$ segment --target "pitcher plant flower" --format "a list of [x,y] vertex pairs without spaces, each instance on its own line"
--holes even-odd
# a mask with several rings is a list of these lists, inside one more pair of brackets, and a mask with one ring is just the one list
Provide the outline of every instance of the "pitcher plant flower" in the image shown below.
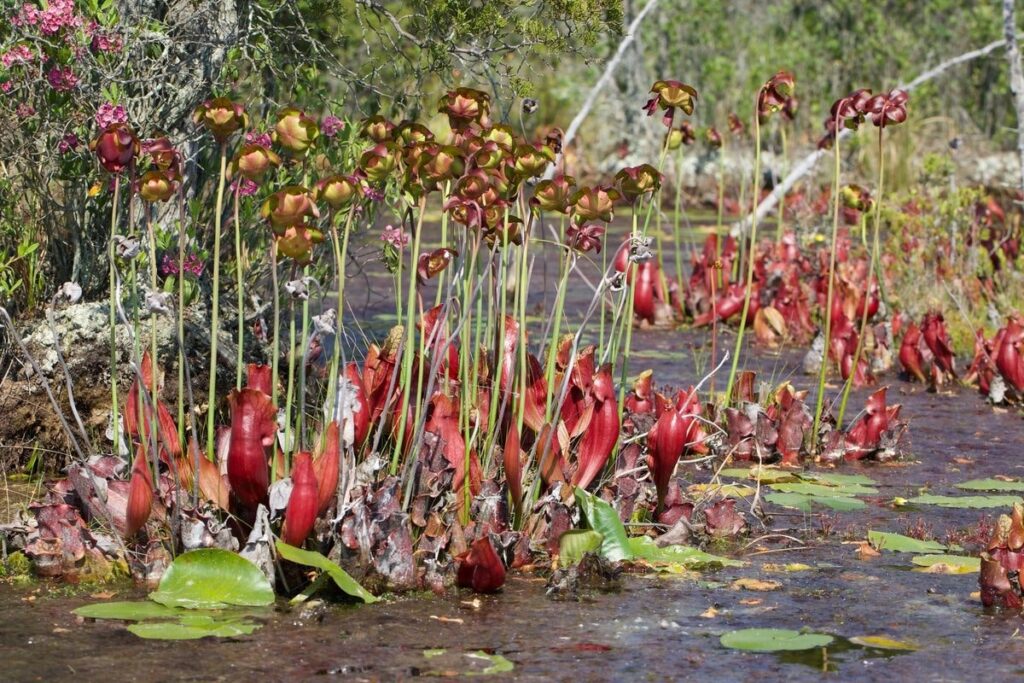
[[237,131],[248,127],[249,123],[248,116],[243,106],[226,97],[218,97],[204,102],[197,107],[192,117],[194,123],[207,129],[214,137],[218,143],[223,144]]
[[686,115],[692,115],[698,96],[696,89],[689,85],[676,80],[659,80],[654,83],[650,91],[654,96],[649,99],[643,108],[649,116],[653,116],[659,108],[664,111],[662,122],[668,129],[672,127],[676,109],[682,110]]

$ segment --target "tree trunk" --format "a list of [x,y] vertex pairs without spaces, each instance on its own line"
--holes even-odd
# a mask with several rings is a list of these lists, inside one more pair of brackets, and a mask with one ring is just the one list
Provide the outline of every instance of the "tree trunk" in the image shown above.
[[1004,33],[1006,44],[1006,53],[1010,69],[1010,84],[1014,97],[1016,111],[1017,125],[1018,151],[1020,158],[1021,170],[1020,187],[1024,192],[1024,72],[1022,68],[1016,33],[1017,33],[1015,14],[1015,0],[1003,0],[1003,13]]

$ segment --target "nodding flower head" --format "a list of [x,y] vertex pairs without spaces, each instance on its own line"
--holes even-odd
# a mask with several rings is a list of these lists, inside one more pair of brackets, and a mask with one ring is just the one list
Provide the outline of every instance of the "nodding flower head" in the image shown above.
[[297,108],[290,107],[280,111],[274,131],[274,139],[285,149],[294,154],[303,154],[314,144],[319,135],[319,128],[315,120]]
[[593,251],[600,253],[602,249],[602,241],[605,231],[604,227],[595,224],[589,223],[581,225],[572,224],[566,231],[566,242],[570,248],[582,253]]
[[458,132],[463,132],[474,124],[482,128],[488,127],[490,123],[490,96],[486,93],[470,88],[458,88],[447,93],[439,99],[438,112],[447,115],[451,129]]
[[647,102],[644,107],[648,115],[652,117],[659,108],[664,112],[662,121],[665,126],[670,128],[672,126],[676,109],[682,110],[687,116],[693,113],[698,95],[697,91],[691,86],[676,80],[659,80],[654,83],[650,91],[654,95]]
[[628,203],[632,204],[646,194],[651,194],[655,192],[661,187],[662,176],[651,164],[643,164],[638,166],[623,168],[615,175],[616,187],[621,195]]
[[206,128],[219,143],[225,143],[232,134],[248,126],[248,117],[243,106],[225,97],[219,97],[207,101],[199,105],[193,113],[193,122]]
[[887,93],[879,94],[869,100],[866,105],[868,117],[876,127],[884,128],[888,125],[900,124],[907,119],[907,104],[909,97],[907,92],[899,89],[895,89]]
[[795,77],[789,72],[784,70],[776,73],[759,89],[757,100],[757,113],[760,120],[766,119],[772,114],[782,111],[788,100],[793,94],[795,86]]
[[109,126],[100,133],[90,144],[90,148],[96,155],[101,165],[110,173],[118,174],[124,171],[134,160],[140,149],[139,141],[130,127],[123,123],[117,123]]

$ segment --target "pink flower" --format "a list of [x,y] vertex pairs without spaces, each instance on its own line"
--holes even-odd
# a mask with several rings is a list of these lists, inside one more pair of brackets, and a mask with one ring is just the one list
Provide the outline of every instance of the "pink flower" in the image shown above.
[[344,121],[337,117],[329,115],[324,117],[320,125],[320,131],[325,137],[332,138],[345,126]]
[[[75,13],[74,0],[50,0],[49,4],[46,9],[36,15],[39,23],[40,32],[44,35],[55,35],[63,29],[67,28],[72,30],[79,27],[83,24],[82,18]],[[26,5],[21,10],[25,11]]]
[[80,141],[77,135],[73,132],[72,132],[65,135],[62,140],[58,144],[58,152],[64,154],[77,149],[80,144]]
[[71,67],[53,67],[47,73],[47,80],[52,88],[59,92],[67,92],[73,90],[77,87],[79,80]]
[[270,134],[266,132],[251,131],[246,133],[245,138],[246,143],[260,146],[269,149],[272,144],[272,139]]
[[16,16],[11,18],[10,23],[14,26],[33,26],[37,25],[39,21],[39,17],[41,13],[38,7],[29,3],[24,3]]
[[100,106],[95,115],[95,120],[99,128],[103,130],[114,124],[123,123],[127,123],[127,113],[123,106],[119,105],[116,106],[110,103],[105,103]]
[[380,239],[391,245],[397,249],[401,249],[410,242],[410,235],[404,232],[399,228],[389,225],[382,231]]
[[259,190],[259,185],[255,182],[246,178],[241,178],[231,183],[231,192],[238,190],[240,196],[246,197],[254,195]]
[[94,52],[105,53],[120,53],[124,45],[122,39],[119,35],[98,32],[93,35],[91,43],[91,48]]
[[30,104],[23,102],[17,106],[16,111],[16,115],[20,118],[24,119],[30,117],[35,114],[35,109]]
[[9,93],[13,87],[13,83],[10,81],[6,81],[0,84],[0,92],[3,92],[5,94]]
[[31,49],[26,45],[19,45],[0,56],[0,61],[7,70],[16,64],[28,64],[33,60],[34,55]]
[[363,187],[363,195],[368,199],[375,202],[379,202],[383,200],[384,194],[378,190],[371,187]]

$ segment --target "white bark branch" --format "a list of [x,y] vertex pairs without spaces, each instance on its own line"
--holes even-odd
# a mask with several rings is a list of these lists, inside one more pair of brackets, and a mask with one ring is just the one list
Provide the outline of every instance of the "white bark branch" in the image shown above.
[[1010,84],[1014,97],[1017,122],[1018,153],[1020,158],[1021,170],[1020,186],[1024,190],[1024,72],[1022,68],[1016,33],[1015,0],[1003,0],[1003,10],[1004,32],[1006,47],[1006,54],[1010,70]]
[[[815,150],[794,167],[789,173],[758,206],[753,214],[733,225],[733,234],[744,234],[749,228],[753,220],[762,221],[802,177],[811,171],[828,150]],[[1003,39],[988,44],[983,47],[957,56],[943,62],[919,75],[911,81],[898,87],[909,92],[923,84],[943,74],[951,68],[978,58],[986,56],[1006,45],[1007,41]],[[844,139],[852,132],[848,129],[844,129],[838,133],[838,139]],[[1024,147],[1021,148],[1022,164],[1024,164]],[[1024,89],[1019,97],[1024,96]],[[1003,0],[1008,2],[1012,4],[1012,0]]]

